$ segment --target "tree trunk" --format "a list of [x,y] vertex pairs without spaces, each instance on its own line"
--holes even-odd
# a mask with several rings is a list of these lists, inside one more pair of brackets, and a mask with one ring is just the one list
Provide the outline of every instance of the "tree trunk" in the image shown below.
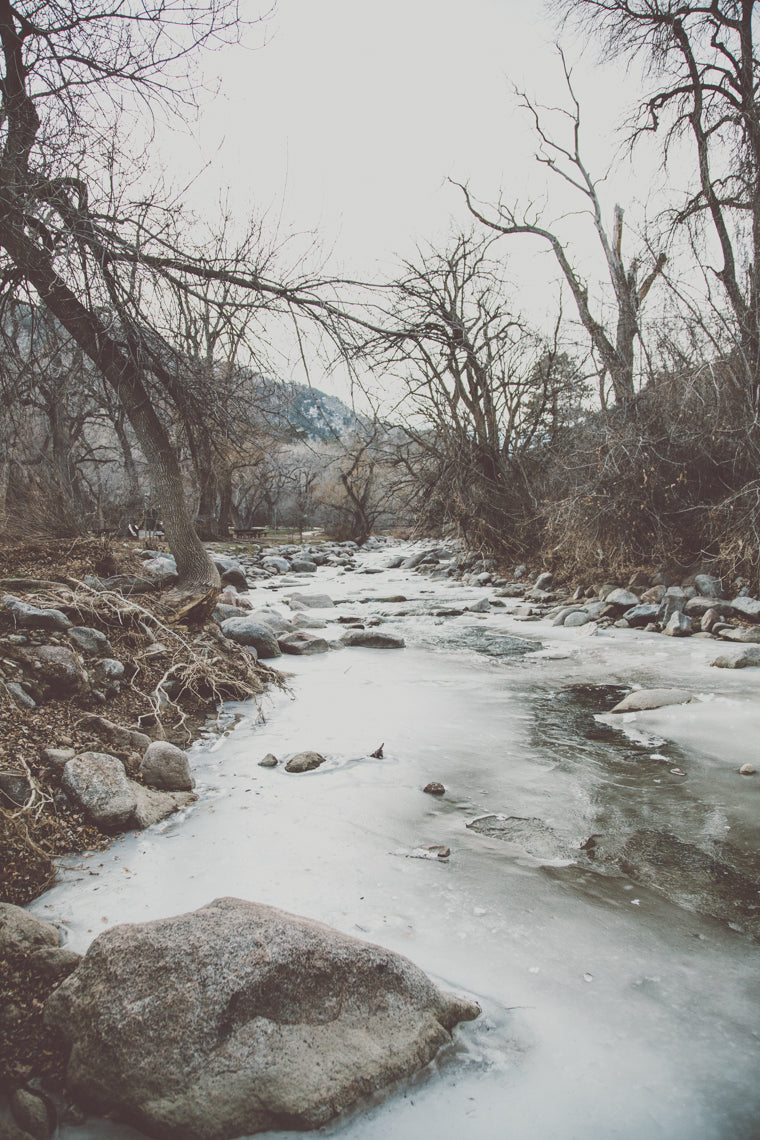
[[204,598],[203,610],[212,608],[220,588],[219,574],[195,532],[186,502],[180,468],[170,440],[150,400],[139,367],[112,338],[106,326],[92,310],[86,308],[57,274],[50,259],[9,217],[12,213],[0,200],[0,244],[19,267],[36,290],[42,301],[113,388],[126,413],[149,467],[155,496],[163,516],[164,529],[169,546],[176,559],[180,592]]

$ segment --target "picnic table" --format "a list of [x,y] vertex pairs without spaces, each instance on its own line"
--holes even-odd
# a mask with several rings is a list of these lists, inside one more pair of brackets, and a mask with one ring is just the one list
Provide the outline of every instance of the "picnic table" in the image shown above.
[[248,538],[260,538],[264,536],[267,528],[263,526],[255,526],[253,527],[231,527],[229,528],[235,539]]

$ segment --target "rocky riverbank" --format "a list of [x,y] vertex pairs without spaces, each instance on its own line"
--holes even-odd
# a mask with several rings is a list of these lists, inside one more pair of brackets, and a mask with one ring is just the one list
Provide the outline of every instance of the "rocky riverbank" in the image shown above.
[[[358,575],[401,560],[418,575],[483,587],[480,598],[464,607],[438,605],[437,622],[464,612],[484,616],[509,607],[520,621],[548,620],[568,628],[578,625],[578,638],[611,625],[622,631],[641,622],[636,607],[657,605],[657,613],[648,612],[649,630],[663,632],[676,611],[692,623],[679,636],[753,642],[758,626],[750,621],[753,600],[745,586],[702,581],[656,582],[654,573],[621,583],[590,584],[571,591],[520,567],[506,576],[475,555],[462,554],[447,544],[428,544],[411,555],[390,549],[381,557],[382,542],[370,544],[378,554],[371,568],[358,563],[352,545],[237,552],[219,561],[229,582],[216,615],[222,625],[212,633],[163,630],[158,612],[149,619],[151,594],[139,590],[150,574],[164,583],[171,582],[171,560],[159,552],[144,552],[114,574],[80,572],[73,585],[36,577],[31,588],[4,583],[7,654],[3,652],[6,685],[17,685],[36,705],[21,710],[21,718],[47,717],[49,737],[29,759],[29,771],[38,788],[37,808],[48,787],[59,818],[69,818],[81,829],[79,842],[88,848],[119,829],[145,825],[136,814],[139,797],[192,796],[191,777],[183,750],[218,697],[212,690],[201,702],[197,656],[209,663],[214,656],[252,666],[258,656],[268,660],[288,654],[325,653],[364,644],[400,649],[404,645],[379,608],[352,614],[337,609],[329,627],[346,626],[340,637],[326,632],[334,599],[318,588],[320,565],[328,565],[356,590]],[[50,972],[37,953],[18,956],[14,968],[19,990],[22,974],[36,979],[37,989],[30,986],[27,1024],[41,1024],[41,1005],[63,976]],[[44,647],[70,651],[81,664],[67,693],[56,693],[47,675],[33,665]],[[45,1070],[55,1084],[54,1046],[48,1030],[19,1062],[12,1083],[28,1085]],[[117,618],[110,617],[117,576],[121,589],[132,589]],[[268,603],[255,609],[242,591],[255,582]],[[151,755],[163,751],[171,775],[162,775]],[[7,812],[17,820],[30,816],[27,800]],[[404,597],[386,598],[397,618],[404,612]],[[701,628],[707,609],[717,612],[722,620]],[[694,599],[713,600],[698,621]],[[111,802],[109,817],[97,823],[98,804]],[[753,647],[738,645],[728,656],[733,662]],[[102,661],[120,662],[126,671],[118,677]],[[59,628],[40,628],[23,621],[59,622]],[[68,710],[62,733],[52,717]],[[9,773],[34,788],[25,771]],[[290,757],[288,771],[308,771],[315,765],[292,766]],[[268,675],[257,665],[255,675],[261,685]],[[88,804],[81,789],[99,793]],[[183,787],[168,787],[165,779],[181,781]],[[116,741],[114,726],[129,735]]]

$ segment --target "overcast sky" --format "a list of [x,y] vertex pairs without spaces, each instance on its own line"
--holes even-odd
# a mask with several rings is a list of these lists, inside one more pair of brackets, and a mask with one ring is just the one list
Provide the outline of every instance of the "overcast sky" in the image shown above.
[[[555,45],[559,31],[538,0],[280,0],[268,18],[245,34],[246,48],[226,48],[207,61],[211,83],[218,74],[219,94],[205,100],[199,120],[184,134],[176,134],[165,146],[167,164],[182,179],[209,163],[191,191],[195,205],[212,214],[219,195],[228,192],[235,213],[268,213],[270,228],[279,225],[281,234],[318,230],[333,271],[366,279],[389,273],[398,256],[411,256],[416,242],[442,241],[454,224],[469,225],[461,195],[446,179],[466,180],[483,200],[495,200],[501,188],[509,201],[532,199],[544,192],[545,171],[536,167],[530,124],[517,107],[513,83],[547,104],[566,100]],[[567,36],[562,39],[584,110],[584,144],[590,167],[601,176],[619,143],[613,130],[636,96],[636,83],[620,66],[599,67],[595,51]],[[523,244],[513,263],[528,304],[533,306],[557,271],[551,256],[536,243]],[[637,200],[646,196],[647,176],[639,184],[625,166],[603,188],[606,211],[621,197],[633,224],[638,222]],[[545,214],[550,219],[581,207],[555,184]],[[593,280],[595,263],[576,223],[576,257]],[[263,9],[258,0],[241,0],[251,17]]]

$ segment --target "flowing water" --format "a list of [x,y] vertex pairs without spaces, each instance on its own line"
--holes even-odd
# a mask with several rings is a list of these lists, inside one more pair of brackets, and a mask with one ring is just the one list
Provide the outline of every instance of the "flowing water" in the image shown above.
[[[191,751],[200,800],[185,813],[87,858],[67,858],[60,883],[31,908],[63,926],[71,947],[81,951],[106,926],[178,914],[226,894],[275,905],[405,953],[448,989],[471,995],[483,1006],[482,1018],[457,1030],[454,1044],[426,1072],[386,1097],[320,1131],[337,1140],[495,1140],[651,1140],[756,1140],[760,1135],[760,948],[757,941],[760,778],[738,776],[740,764],[760,761],[760,670],[711,670],[718,644],[617,630],[601,633],[525,621],[520,602],[486,615],[442,616],[492,592],[398,570],[369,575],[320,570],[316,579],[275,588],[327,591],[340,605],[319,615],[383,616],[383,629],[406,637],[405,650],[350,649],[277,662],[291,674],[291,694],[275,692],[261,706],[229,705],[225,735],[210,734]],[[630,687],[686,687],[698,698],[691,704],[620,717],[608,711]],[[268,751],[281,758],[308,748],[329,757],[319,770],[297,776],[257,765]],[[113,1122],[61,1127],[60,1140],[126,1140],[139,1134]],[[257,603],[278,601],[270,583],[252,591]],[[421,791],[431,779],[445,784],[440,799]],[[387,553],[360,558],[370,570],[384,565]]]

